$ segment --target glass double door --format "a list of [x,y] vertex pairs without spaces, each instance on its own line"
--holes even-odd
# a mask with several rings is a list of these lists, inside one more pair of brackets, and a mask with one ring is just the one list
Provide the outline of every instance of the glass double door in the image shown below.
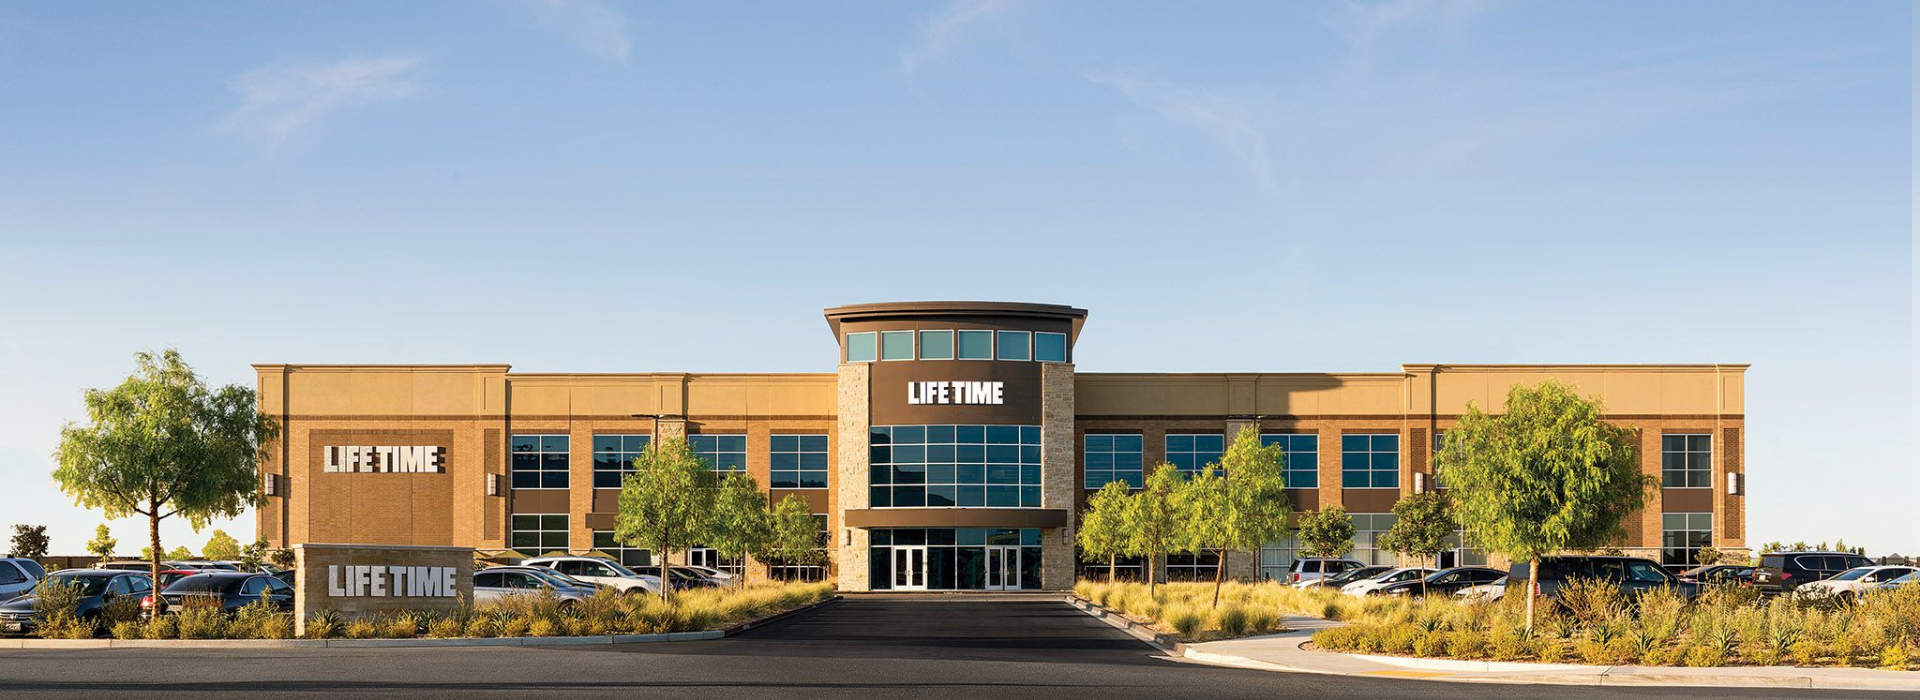
[[[891,590],[908,591],[928,591],[928,548],[924,546],[893,546],[891,550]],[[984,590],[1020,590],[1022,586],[1022,552],[1020,546],[986,546],[985,553]]]
[[1017,590],[1021,589],[1022,556],[1020,546],[988,546],[986,550],[986,590]]
[[923,546],[894,546],[892,550],[892,589],[912,591],[927,590],[927,548]]

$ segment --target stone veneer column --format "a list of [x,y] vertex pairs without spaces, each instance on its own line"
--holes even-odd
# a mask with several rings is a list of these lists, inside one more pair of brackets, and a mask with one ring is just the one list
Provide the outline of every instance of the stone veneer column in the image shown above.
[[1041,365],[1042,473],[1042,508],[1065,509],[1069,512],[1068,526],[1043,532],[1041,584],[1047,590],[1069,590],[1074,582],[1076,494],[1078,473],[1075,444],[1075,366],[1067,363],[1046,363]]
[[837,430],[837,452],[835,459],[836,512],[830,514],[830,548],[833,552],[838,587],[842,591],[858,592],[870,590],[869,571],[869,539],[867,530],[844,527],[844,514],[847,510],[868,508],[870,504],[869,480],[870,368],[869,363],[843,363],[838,367]]

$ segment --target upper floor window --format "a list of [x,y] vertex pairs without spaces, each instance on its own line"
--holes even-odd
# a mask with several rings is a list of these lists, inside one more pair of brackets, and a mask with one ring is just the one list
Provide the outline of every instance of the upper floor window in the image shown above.
[[877,334],[873,332],[847,333],[847,339],[846,362],[870,362],[877,359]]
[[1348,434],[1342,436],[1342,486],[1346,488],[1399,488],[1399,434]]
[[1083,439],[1083,486],[1088,489],[1098,489],[1110,482],[1123,482],[1136,489],[1143,486],[1143,437],[1139,434],[1086,434]]
[[515,514],[511,515],[510,524],[509,547],[522,553],[538,556],[549,553],[566,553],[569,548],[568,514]]
[[884,361],[891,360],[914,360],[914,331],[882,331],[880,335],[880,359]]
[[570,437],[566,435],[512,435],[510,469],[512,489],[568,489]]
[[957,355],[958,359],[967,360],[990,360],[994,358],[993,345],[993,331],[983,330],[958,330],[956,334]]
[[1264,445],[1279,445],[1284,451],[1282,474],[1287,488],[1318,488],[1318,434],[1263,434],[1260,439]]
[[769,483],[772,488],[825,489],[828,485],[828,435],[771,435],[770,440],[770,460]]
[[1707,434],[1662,434],[1662,477],[1663,487],[1674,488],[1706,488],[1711,486],[1711,436]]
[[1042,332],[1034,332],[1033,339],[1034,360],[1042,362],[1067,362],[1067,337],[1065,333]]
[[1221,434],[1167,434],[1164,439],[1166,461],[1189,473],[1197,472],[1204,465],[1218,462],[1225,448],[1225,437]]
[[1003,360],[1022,361],[1031,360],[1030,333],[1025,331],[1011,331],[1003,330],[998,332],[998,359]]
[[937,331],[919,331],[920,358],[924,360],[948,360],[954,358],[954,331],[947,330]]
[[593,478],[594,488],[620,488],[624,475],[634,472],[633,463],[650,444],[650,435],[594,435],[593,440],[594,453]]
[[1040,507],[1040,426],[964,425],[916,425],[912,426],[876,426],[870,429],[870,491],[872,507]]
[[746,469],[746,434],[696,434],[687,436],[689,444],[696,455],[706,460],[712,469],[723,475],[729,473],[744,473]]

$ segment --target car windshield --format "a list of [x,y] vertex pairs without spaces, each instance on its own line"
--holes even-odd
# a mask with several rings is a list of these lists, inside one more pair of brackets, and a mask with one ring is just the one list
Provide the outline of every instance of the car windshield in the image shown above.
[[1343,582],[1358,579],[1367,578],[1378,575],[1388,570],[1386,567],[1364,567],[1349,570],[1335,575],[1329,580],[1336,582]]
[[534,567],[532,571],[535,575],[557,585],[576,587],[591,587],[589,584],[557,571],[538,567]]
[[166,587],[163,592],[169,594],[217,593],[226,594],[237,590],[245,579],[212,576],[208,575],[197,574],[183,577]]
[[1841,573],[1832,578],[1836,581],[1849,581],[1858,579],[1870,573],[1871,569],[1861,568],[1854,568]]
[[1896,579],[1892,579],[1889,583],[1901,584],[1920,583],[1920,572],[1911,572]]
[[612,569],[619,575],[625,577],[636,577],[639,575],[634,571],[617,562],[610,560],[600,560],[599,563],[603,564]]
[[54,584],[78,587],[81,595],[86,596],[96,595],[103,591],[110,580],[111,576],[63,575],[57,573],[47,579],[50,584]]

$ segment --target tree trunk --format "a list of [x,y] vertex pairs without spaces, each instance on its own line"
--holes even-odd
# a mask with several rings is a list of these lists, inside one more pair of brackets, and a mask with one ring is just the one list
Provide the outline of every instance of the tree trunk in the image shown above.
[[1215,587],[1213,597],[1212,607],[1217,609],[1224,578],[1224,573],[1227,563],[1227,550],[1219,550],[1216,569],[1216,576]]
[[671,600],[672,582],[670,575],[670,550],[663,549],[659,554],[660,558],[659,567],[661,584],[660,589],[660,594],[663,600]]
[[150,574],[151,594],[155,604],[150,608],[151,614],[157,615],[161,613],[162,600],[159,595],[160,589],[158,575],[161,569],[160,564],[162,553],[161,545],[159,504],[156,499],[150,499],[149,517],[150,521]]
[[1115,583],[1117,570],[1117,553],[1109,553],[1109,584]]
[[1147,580],[1149,587],[1149,594],[1150,598],[1154,596],[1156,590],[1159,567],[1159,556],[1157,553],[1148,554],[1147,571]]
[[[1424,603],[1428,592],[1426,580],[1426,576],[1424,574],[1421,578],[1421,595]],[[1435,568],[1437,571],[1437,553],[1434,558]],[[1427,558],[1422,557],[1422,563],[1426,563]]]
[[1537,581],[1538,569],[1537,559],[1530,559],[1528,563],[1528,578],[1526,584],[1527,603],[1526,608],[1526,629],[1530,634],[1533,630],[1535,602],[1538,589]]

